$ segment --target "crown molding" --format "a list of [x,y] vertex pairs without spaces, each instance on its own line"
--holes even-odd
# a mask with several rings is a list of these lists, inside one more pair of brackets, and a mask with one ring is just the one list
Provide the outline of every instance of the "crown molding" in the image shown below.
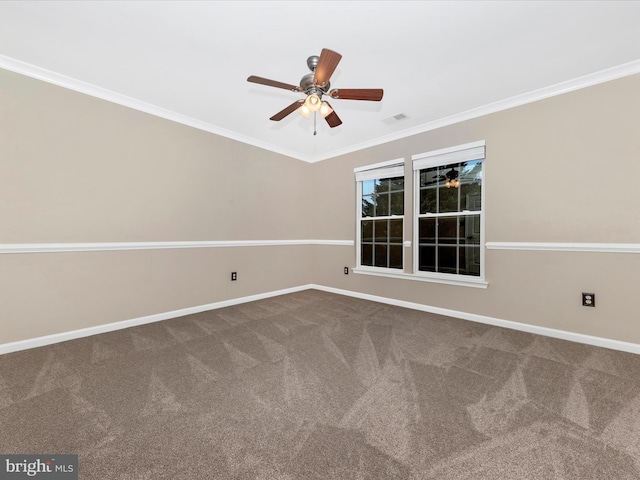
[[188,126],[309,163],[314,163],[426,132],[447,126],[566,93],[635,74],[640,73],[640,59],[518,95],[514,96],[391,134],[318,155],[309,156],[220,127],[158,106],[43,68],[0,54],[0,68],[27,76],[146,113]]
[[388,135],[384,136],[343,149],[333,151],[321,156],[316,156],[311,163],[328,159],[387,143],[430,131],[447,126],[538,101],[628,76],[640,73],[640,59],[552,85],[514,96],[436,120]]
[[261,141],[218,126],[129,96],[43,68],[0,54],[0,68],[94,97],[145,113],[217,135],[303,161],[311,161],[296,152],[285,149],[270,143]]

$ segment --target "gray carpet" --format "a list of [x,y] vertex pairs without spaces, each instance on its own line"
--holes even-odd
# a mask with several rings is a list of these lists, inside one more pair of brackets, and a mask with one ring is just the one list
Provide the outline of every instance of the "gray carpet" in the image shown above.
[[296,293],[16,353],[0,356],[0,454],[78,453],[80,479],[357,479],[581,479],[640,479],[640,356],[493,327],[313,290]]

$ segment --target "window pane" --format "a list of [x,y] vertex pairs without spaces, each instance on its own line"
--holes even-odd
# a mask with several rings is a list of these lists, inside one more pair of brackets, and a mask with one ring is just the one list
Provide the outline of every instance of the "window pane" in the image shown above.
[[375,266],[380,267],[388,267],[387,256],[387,245],[378,245],[376,244],[374,249],[375,257]]
[[445,244],[458,244],[458,236],[457,229],[458,217],[447,217],[438,219],[438,243]]
[[468,215],[461,217],[460,227],[460,231],[461,243],[472,244],[480,245],[480,215]]
[[471,184],[462,184],[460,187],[461,202],[461,206],[462,210],[476,211],[481,210],[481,185],[476,183]]
[[376,204],[375,216],[385,216],[389,215],[389,201],[390,197],[388,193],[383,194],[377,194],[375,202]]
[[460,248],[460,273],[467,275],[480,276],[480,247],[466,247],[464,248]]
[[384,179],[376,179],[375,182],[376,182],[375,191],[378,192],[386,193],[389,191],[390,179],[386,178]]
[[388,220],[376,220],[374,230],[374,237],[376,242],[388,242]]
[[460,174],[459,178],[462,183],[482,183],[482,160],[473,160],[461,164]]
[[396,268],[400,269],[403,268],[403,249],[402,245],[389,245],[389,268]]
[[435,256],[436,246],[423,246],[421,245],[419,249],[419,270],[424,271],[430,271],[435,272]]
[[438,188],[439,198],[438,213],[457,212],[458,210],[458,200],[459,188],[442,186]]
[[361,224],[361,236],[362,242],[373,242],[373,221],[362,221]]
[[420,214],[429,213],[437,213],[437,188],[428,188],[426,189],[420,189]]
[[391,202],[390,215],[403,215],[404,211],[404,192],[400,191],[402,192],[397,192],[391,193]]
[[437,171],[437,167],[433,167],[435,168],[431,168],[420,170],[420,188],[424,187],[437,185],[439,180],[439,176]]
[[373,196],[363,196],[362,201],[362,217],[366,217],[373,216],[375,212],[374,211],[374,201],[372,197]]
[[390,187],[390,191],[404,191],[404,178],[402,177],[395,177],[389,179]]
[[361,265],[369,266],[373,266],[373,244],[361,244]]
[[364,180],[362,183],[362,194],[365,195],[369,195],[373,193],[374,193],[374,189],[375,181],[373,180]]
[[399,219],[389,220],[389,241],[395,243],[403,243],[403,220]]
[[458,163],[443,166],[439,168],[439,179],[441,184],[455,189],[461,180],[460,176],[462,171],[462,164]]
[[457,252],[458,248],[454,246],[442,246],[438,248],[438,271],[444,273],[450,273],[454,274],[457,273]]
[[436,218],[421,218],[419,221],[419,240],[420,244],[425,243],[435,243],[436,237]]

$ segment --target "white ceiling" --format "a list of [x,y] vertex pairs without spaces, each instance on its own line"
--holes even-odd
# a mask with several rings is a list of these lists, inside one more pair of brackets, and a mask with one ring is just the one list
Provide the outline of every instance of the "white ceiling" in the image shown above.
[[[640,1],[236,1],[4,1],[0,1],[0,67],[56,83],[302,160],[317,161],[423,131],[449,123],[640,71]],[[382,102],[335,100],[331,102],[344,124],[331,130],[320,118],[317,137],[313,135],[313,121],[294,113],[278,123],[268,118],[304,95],[245,81],[250,74],[296,85],[308,71],[306,57],[319,54],[322,48],[333,49],[344,56],[331,79],[332,88],[383,88],[385,92]],[[391,122],[393,116],[403,113],[407,119]]]

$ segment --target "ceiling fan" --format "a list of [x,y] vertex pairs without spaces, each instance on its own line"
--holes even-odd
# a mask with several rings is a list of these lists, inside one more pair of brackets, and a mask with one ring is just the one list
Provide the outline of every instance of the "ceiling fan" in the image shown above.
[[312,73],[303,76],[299,86],[284,83],[256,76],[247,77],[248,82],[260,84],[307,94],[305,98],[296,101],[271,117],[270,120],[275,121],[281,120],[296,110],[308,119],[311,113],[314,112],[314,135],[316,135],[315,122],[317,111],[323,117],[331,128],[339,126],[342,122],[331,106],[327,101],[322,100],[323,94],[334,99],[380,101],[383,96],[383,89],[330,89],[330,79],[342,57],[340,53],[327,49],[322,49],[320,56],[308,56],[307,65]]

